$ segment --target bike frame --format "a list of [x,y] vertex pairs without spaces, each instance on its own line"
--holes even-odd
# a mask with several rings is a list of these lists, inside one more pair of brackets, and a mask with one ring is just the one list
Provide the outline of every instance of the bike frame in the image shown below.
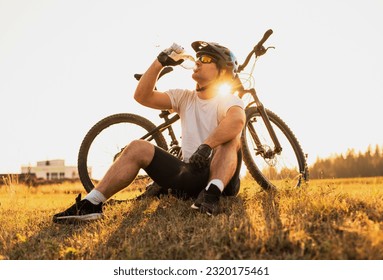
[[159,113],[159,117],[164,119],[166,121],[154,129],[150,131],[139,139],[145,140],[149,140],[149,141],[153,140],[153,136],[157,133],[159,132],[163,132],[164,130],[168,129],[169,136],[171,137],[171,141],[170,146],[179,145],[179,143],[176,137],[173,129],[171,125],[180,119],[180,116],[177,114],[171,118],[168,117],[171,113],[167,110],[162,110],[160,114]]

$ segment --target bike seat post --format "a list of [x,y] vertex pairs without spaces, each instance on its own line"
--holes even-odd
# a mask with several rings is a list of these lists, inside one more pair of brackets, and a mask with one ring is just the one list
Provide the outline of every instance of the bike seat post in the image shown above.
[[175,134],[171,125],[174,122],[180,118],[176,116],[170,119],[169,120],[169,115],[171,114],[169,110],[161,110],[161,112],[159,115],[159,117],[165,120],[165,124],[168,130],[169,135],[171,139],[170,147],[171,146],[178,145],[178,141],[176,138]]

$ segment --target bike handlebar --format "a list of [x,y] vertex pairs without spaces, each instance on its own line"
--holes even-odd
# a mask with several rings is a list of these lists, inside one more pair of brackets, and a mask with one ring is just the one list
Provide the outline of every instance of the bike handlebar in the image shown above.
[[239,73],[246,67],[250,60],[253,54],[257,57],[261,56],[266,53],[269,48],[265,48],[263,45],[273,32],[273,30],[272,29],[268,29],[264,34],[261,40],[255,45],[253,49],[247,56],[243,64],[238,67],[238,71],[237,72]]

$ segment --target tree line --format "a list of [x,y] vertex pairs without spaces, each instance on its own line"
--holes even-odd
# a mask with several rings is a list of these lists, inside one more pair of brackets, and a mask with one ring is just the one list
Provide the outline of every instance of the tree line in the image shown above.
[[316,162],[310,167],[310,179],[331,178],[340,178],[363,177],[368,177],[383,176],[383,149],[377,144],[374,149],[370,145],[365,152],[357,152],[353,149],[349,149],[345,154],[339,154],[325,159],[317,158]]

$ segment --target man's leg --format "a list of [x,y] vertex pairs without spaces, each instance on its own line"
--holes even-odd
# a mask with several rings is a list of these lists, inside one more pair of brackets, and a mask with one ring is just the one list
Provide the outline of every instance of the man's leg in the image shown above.
[[73,222],[95,220],[102,218],[102,208],[103,202],[119,191],[128,186],[136,177],[140,169],[148,166],[152,161],[154,154],[154,146],[146,141],[140,140],[135,140],[126,147],[119,157],[113,164],[99,183],[82,201],[81,199],[81,195],[78,196],[75,203],[66,210],[53,216],[53,221],[58,223],[65,222]]
[[95,190],[99,191],[104,195],[106,199],[110,198],[113,195],[126,187],[133,182],[137,175],[140,169],[148,166],[152,160],[154,155],[154,146],[148,142],[143,140],[135,140],[128,145],[121,154],[120,156],[113,164],[104,176],[100,182],[96,185]]
[[209,182],[214,179],[222,181],[223,185],[221,191],[222,193],[224,187],[228,184],[235,172],[237,167],[237,157],[238,159],[237,153],[240,147],[240,135],[234,139],[216,148],[212,161],[210,165],[210,171]]
[[197,209],[201,212],[207,213],[209,215],[213,215],[219,213],[219,199],[225,187],[228,184],[235,173],[237,166],[238,157],[237,153],[240,147],[240,140],[239,136],[234,139],[216,148],[210,166],[210,170],[209,181],[205,189],[201,191],[196,201],[192,206],[193,209]]

